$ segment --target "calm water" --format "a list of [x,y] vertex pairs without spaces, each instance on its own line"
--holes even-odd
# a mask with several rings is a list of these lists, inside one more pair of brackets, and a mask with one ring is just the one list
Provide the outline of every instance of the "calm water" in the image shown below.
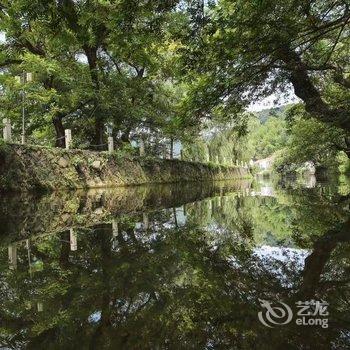
[[[315,183],[313,178],[302,182],[279,185],[272,182],[251,183],[247,181],[231,183],[199,184],[127,188],[118,190],[69,193],[44,196],[2,196],[0,200],[1,249],[0,254],[0,344],[5,349],[305,349],[350,349],[350,207],[349,186],[344,182],[332,185]],[[308,314],[302,318],[303,307]]]

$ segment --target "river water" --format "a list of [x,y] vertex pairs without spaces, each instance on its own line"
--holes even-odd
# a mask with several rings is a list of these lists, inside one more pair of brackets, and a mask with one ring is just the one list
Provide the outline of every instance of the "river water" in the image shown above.
[[1,249],[0,254],[0,345],[7,349],[300,349],[350,349],[350,254],[349,187],[346,182],[318,183],[310,178],[300,182],[245,181],[137,187],[44,195],[2,195],[0,202]]

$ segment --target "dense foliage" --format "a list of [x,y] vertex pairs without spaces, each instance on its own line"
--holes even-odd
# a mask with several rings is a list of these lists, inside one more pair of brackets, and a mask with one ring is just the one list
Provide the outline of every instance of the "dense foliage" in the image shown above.
[[[146,148],[155,155],[163,155],[167,145],[171,144],[171,155],[175,140],[181,140],[185,146],[185,157],[195,160],[229,163],[267,157],[279,150],[288,147],[289,162],[304,161],[324,162],[324,156],[333,157],[335,149],[350,154],[349,31],[350,10],[348,0],[327,0],[245,1],[241,0],[199,1],[133,1],[71,0],[53,1],[1,0],[0,5],[0,32],[5,36],[0,45],[1,112],[12,120],[16,137],[20,137],[22,107],[26,113],[25,128],[32,141],[64,147],[64,128],[73,129],[76,147],[105,148],[106,128],[113,125],[113,135],[119,146],[134,139],[147,138]],[[294,92],[302,104],[290,114],[291,118],[263,118],[257,121],[245,109],[253,102],[270,95],[281,96],[290,95]],[[33,72],[34,80],[26,84],[14,78],[25,72]],[[287,143],[287,133],[292,135]]]
[[[0,1],[0,29],[7,38],[1,45],[0,65],[3,69],[1,80],[2,89],[1,100],[4,113],[16,122],[15,127],[19,124],[21,92],[25,92],[25,107],[27,111],[27,132],[37,137],[42,134],[58,138],[57,145],[63,145],[64,128],[72,128],[81,141],[99,145],[105,142],[105,126],[111,123],[114,127],[114,135],[124,141],[129,140],[131,132],[140,128],[149,132],[161,129],[166,135],[178,134],[185,124],[180,118],[176,106],[182,94],[181,86],[176,87],[171,79],[174,75],[174,57],[171,53],[175,44],[169,37],[170,28],[176,17],[171,15],[176,5],[176,1],[118,1],[112,3],[108,1],[30,1]],[[23,71],[34,73],[34,83],[23,84],[16,82],[15,77]]]
[[268,95],[274,92],[288,92],[288,88],[291,84],[295,93],[305,104],[306,110],[322,122],[334,124],[347,131],[350,131],[349,106],[349,23],[350,15],[349,4],[347,0],[331,1],[311,1],[307,0],[267,1],[222,0],[206,11],[202,27],[198,30],[197,37],[187,49],[188,65],[193,68],[191,77],[193,81],[193,104],[203,113],[208,113],[214,105],[229,110],[248,104],[252,99]]

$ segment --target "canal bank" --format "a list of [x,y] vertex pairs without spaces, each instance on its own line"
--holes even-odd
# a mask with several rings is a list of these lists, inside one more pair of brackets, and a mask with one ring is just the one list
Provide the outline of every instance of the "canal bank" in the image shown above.
[[52,191],[64,189],[75,189],[104,188],[133,185],[161,183],[196,182],[215,180],[241,179],[250,177],[249,169],[238,167],[232,167],[175,160],[150,158],[146,157],[122,157],[116,153],[110,154],[106,152],[97,152],[82,150],[69,150],[12,144],[2,144],[0,148],[0,191],[24,191],[39,190]]

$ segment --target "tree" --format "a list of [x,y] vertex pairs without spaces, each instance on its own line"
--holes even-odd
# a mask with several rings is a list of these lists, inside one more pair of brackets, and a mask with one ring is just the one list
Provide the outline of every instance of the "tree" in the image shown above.
[[[104,128],[107,121],[115,124],[115,136],[120,132],[122,140],[128,140],[132,129],[143,124],[156,124],[174,105],[164,103],[165,97],[158,97],[166,94],[165,82],[168,80],[166,48],[171,44],[164,22],[171,23],[171,13],[176,5],[176,1],[139,1],[135,2],[121,1],[112,3],[107,1],[75,1],[67,0],[52,2],[14,0],[13,2],[2,1],[0,9],[1,29],[6,35],[6,42],[2,44],[3,53],[0,57],[0,68],[12,76],[24,69],[36,72],[36,88],[49,90],[46,94],[54,95],[41,106],[37,105],[36,113],[50,114],[56,131],[56,138],[61,139],[63,135],[63,120],[79,134],[85,134],[82,138],[96,145],[104,144]],[[13,93],[13,84],[8,83],[9,94]]]
[[251,113],[244,113],[240,115],[241,122],[222,124],[213,121],[202,132],[202,136],[192,140],[185,144],[185,155],[191,159],[195,159],[204,162],[208,160],[215,162],[217,160],[223,164],[233,164],[237,161],[241,161],[248,162],[253,159],[260,159],[268,157],[277,151],[285,147],[288,139],[287,130],[284,114],[264,116],[265,124],[255,115]]
[[274,93],[288,93],[288,87],[292,84],[295,94],[304,102],[306,111],[311,114],[318,120],[339,127],[348,133],[350,129],[350,83],[348,74],[349,66],[348,56],[350,39],[349,30],[350,12],[348,0],[286,1],[238,1],[221,0],[214,6],[207,8],[205,21],[197,33],[197,38],[185,51],[185,59],[190,70],[188,75],[193,87],[192,96],[193,106],[201,106],[197,112],[201,114],[210,112],[213,107],[220,105],[227,109],[240,109],[253,100]]
[[268,157],[285,146],[287,141],[287,134],[286,123],[282,114],[280,115],[272,116],[268,118],[265,124],[255,123],[251,123],[249,131],[247,135],[248,142],[247,142],[254,151],[253,158],[260,159]]
[[[43,120],[47,121],[51,118],[56,134],[56,145],[64,146],[64,128],[61,122],[65,116],[78,110],[90,99],[91,93],[85,88],[83,92],[78,86],[87,78],[82,66],[75,58],[76,50],[71,49],[72,37],[65,31],[65,40],[61,40],[62,36],[57,34],[57,26],[54,32],[50,29],[58,24],[52,7],[46,8],[46,4],[34,1],[29,4],[25,1],[19,1],[7,2],[3,1],[0,8],[1,24],[1,30],[6,34],[6,41],[1,44],[2,54],[0,61],[0,67],[8,74],[4,76],[8,78],[18,75],[24,70],[34,73],[36,84],[31,85],[31,91],[34,95],[32,101],[36,108],[30,116],[37,120],[41,119],[40,127],[43,127]],[[24,87],[14,85],[9,78],[4,81],[5,89],[4,101],[12,94],[12,103],[18,104],[13,99],[16,92]],[[50,14],[53,19],[51,26],[47,24]]]
[[[305,110],[303,105],[299,104],[292,106],[286,110],[287,127],[285,131],[288,137],[283,149],[280,153],[276,162],[277,167],[280,169],[290,165],[299,166],[306,162],[312,162],[317,166],[336,169],[337,163],[337,156],[340,151],[347,150],[347,139],[346,134],[342,129],[323,123],[312,117]],[[348,151],[347,156],[350,156]]]

